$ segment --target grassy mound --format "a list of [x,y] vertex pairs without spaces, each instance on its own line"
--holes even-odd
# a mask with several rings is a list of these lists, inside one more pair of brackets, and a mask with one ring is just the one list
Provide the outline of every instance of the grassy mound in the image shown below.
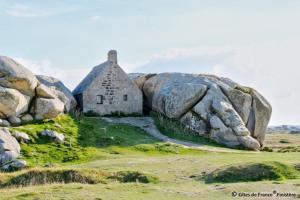
[[158,183],[158,178],[152,175],[151,175],[136,171],[122,171],[111,173],[109,173],[97,170],[87,169],[34,169],[22,173],[0,174],[0,188],[9,187],[23,187],[36,185],[55,184],[82,183],[80,184],[91,184],[106,183],[109,181],[114,180],[118,181],[122,183],[136,182],[141,183]]
[[[79,145],[78,139],[80,136],[78,122],[68,115],[61,115],[54,119],[38,123],[28,124],[22,126],[16,127],[11,128],[11,131],[22,131],[28,134],[31,140],[30,144],[21,143],[22,157],[32,166],[50,165],[54,163],[61,163],[77,161],[86,159],[88,152]],[[65,144],[57,144],[52,141],[49,137],[43,136],[40,133],[46,129],[53,130],[65,135]]]
[[110,179],[114,179],[119,181],[122,183],[136,182],[143,183],[156,183],[158,182],[158,178],[154,176],[147,174],[142,173],[135,171],[122,171],[118,172],[109,177]]
[[218,169],[206,175],[205,176],[205,182],[208,183],[220,182],[224,183],[245,182],[257,181],[268,180],[275,180],[294,179],[299,177],[299,173],[294,167],[277,162],[267,162],[263,163],[249,163],[241,165],[235,166],[229,166],[223,169]]
[[[109,148],[114,146],[123,147],[128,147],[140,144],[147,144],[156,143],[158,140],[148,135],[146,132],[139,128],[124,124],[112,124],[104,121],[99,118],[93,118],[83,117],[77,120],[68,115],[60,115],[60,116],[52,120],[31,124],[11,128],[11,131],[22,131],[28,134],[31,139],[29,144],[22,143],[21,145],[23,160],[24,158],[28,162],[30,166],[49,166],[66,163],[81,163],[93,159],[101,159],[109,154]],[[65,135],[65,142],[62,144],[56,144],[47,137],[41,135],[41,132],[46,129],[53,130]]]
[[1,184],[1,187],[5,187],[10,186],[20,187],[36,185],[40,185],[58,183],[73,183],[94,184],[104,182],[106,175],[106,174],[100,171],[92,170],[33,170],[26,172],[16,176],[9,179],[5,182]]

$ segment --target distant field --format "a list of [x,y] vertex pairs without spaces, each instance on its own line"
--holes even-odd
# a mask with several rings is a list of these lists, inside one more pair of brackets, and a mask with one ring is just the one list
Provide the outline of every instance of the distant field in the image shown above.
[[[295,151],[300,152],[300,134],[287,134],[281,133],[279,134],[267,134],[266,137],[264,146],[275,151]],[[300,158],[299,159],[300,161]]]
[[[226,153],[188,149],[179,146],[159,142],[140,129],[127,125],[114,125],[95,118],[84,118],[79,121],[75,120],[68,115],[47,124],[28,125],[20,129],[33,132],[32,136],[35,140],[35,145],[23,145],[26,160],[33,166],[38,166],[37,170],[65,171],[74,170],[93,178],[99,177],[100,181],[93,184],[72,183],[64,184],[39,185],[17,188],[22,174],[27,173],[30,169],[12,173],[0,173],[0,182],[3,188],[4,184],[15,178],[15,182],[11,186],[0,189],[0,199],[68,199],[73,200],[78,199],[152,199],[173,199],[232,199],[232,192],[271,192],[275,190],[279,192],[288,192],[300,194],[300,178],[296,166],[300,167],[300,152],[294,152],[288,151],[284,153],[277,152],[278,149],[292,146],[296,147],[300,146],[300,135],[267,135],[265,146],[275,151],[271,152],[265,151],[257,152],[237,150],[230,153]],[[225,169],[230,165],[247,166],[247,163],[272,163],[278,162],[292,170],[292,175],[275,177],[274,180],[265,180],[253,182],[243,182],[239,181],[230,183],[217,182],[207,183],[204,176],[217,169]],[[55,145],[44,139],[38,137],[39,130],[44,127],[53,128],[55,124],[59,124],[63,127],[56,126],[56,130],[64,133],[70,142],[63,145]],[[158,178],[156,182],[142,183],[141,179],[137,178],[125,183],[116,178],[108,178],[112,175],[123,171],[132,171]],[[285,173],[283,168],[274,167],[281,173]],[[59,175],[63,180],[67,179],[63,175]],[[52,178],[58,174],[50,173]],[[49,150],[57,152],[48,154]],[[234,199],[247,199],[235,197]],[[216,147],[212,145],[212,150]],[[75,175],[81,177],[79,173]],[[94,169],[97,173],[93,174]]]

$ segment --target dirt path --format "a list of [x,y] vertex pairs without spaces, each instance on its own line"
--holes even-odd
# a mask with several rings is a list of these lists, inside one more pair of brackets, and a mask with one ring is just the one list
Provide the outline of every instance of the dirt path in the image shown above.
[[191,148],[195,148],[208,151],[219,152],[236,152],[234,153],[241,152],[245,152],[245,151],[229,149],[220,147],[214,147],[198,144],[191,142],[183,141],[171,138],[162,134],[157,128],[154,123],[154,120],[150,117],[128,117],[114,118],[102,117],[102,119],[108,122],[113,123],[121,123],[130,124],[134,126],[142,128],[144,130],[154,137],[164,142],[167,142],[175,144],[183,145],[184,147]]

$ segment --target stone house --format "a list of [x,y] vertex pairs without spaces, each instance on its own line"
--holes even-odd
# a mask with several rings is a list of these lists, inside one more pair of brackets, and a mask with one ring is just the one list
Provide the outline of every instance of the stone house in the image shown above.
[[142,114],[143,108],[143,98],[142,91],[138,87],[128,76],[121,68],[118,64],[117,59],[117,53],[114,49],[108,52],[108,60],[100,65],[94,67],[90,73],[84,78],[78,86],[74,89],[73,94],[78,103],[80,110],[85,113],[90,111],[95,112],[101,115],[120,114]]

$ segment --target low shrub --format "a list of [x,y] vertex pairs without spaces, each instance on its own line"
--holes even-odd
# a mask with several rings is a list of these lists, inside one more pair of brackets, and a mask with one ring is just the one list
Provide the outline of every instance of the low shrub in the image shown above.
[[101,116],[97,113],[91,110],[89,110],[89,111],[84,113],[84,116],[89,117],[99,117]]

